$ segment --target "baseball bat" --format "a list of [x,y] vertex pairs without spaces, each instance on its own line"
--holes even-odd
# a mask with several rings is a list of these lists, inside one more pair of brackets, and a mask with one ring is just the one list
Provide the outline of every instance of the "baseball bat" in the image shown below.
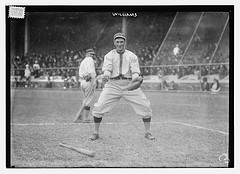
[[73,150],[80,153],[88,156],[92,157],[96,154],[94,152],[86,149],[78,148],[80,147],[75,147],[68,145],[64,143],[59,143],[60,146]]

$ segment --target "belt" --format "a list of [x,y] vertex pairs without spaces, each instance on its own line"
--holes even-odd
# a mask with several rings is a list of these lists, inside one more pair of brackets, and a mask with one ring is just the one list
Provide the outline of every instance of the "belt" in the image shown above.
[[120,75],[115,77],[109,78],[112,80],[132,80],[132,78],[128,78],[123,76],[124,75]]

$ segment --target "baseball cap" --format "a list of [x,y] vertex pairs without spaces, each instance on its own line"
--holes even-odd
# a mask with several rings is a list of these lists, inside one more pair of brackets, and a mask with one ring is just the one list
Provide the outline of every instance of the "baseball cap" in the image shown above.
[[90,48],[91,49],[87,49],[86,52],[87,53],[91,52],[94,53],[95,53],[94,49]]
[[124,38],[122,39],[126,40],[126,38],[124,34],[122,33],[116,33],[114,36],[114,40],[117,38]]

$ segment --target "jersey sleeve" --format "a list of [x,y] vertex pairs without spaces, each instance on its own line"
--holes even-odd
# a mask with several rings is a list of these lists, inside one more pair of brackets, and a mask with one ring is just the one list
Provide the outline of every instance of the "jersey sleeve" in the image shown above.
[[139,76],[140,72],[140,69],[138,59],[136,55],[134,54],[133,54],[130,61],[130,68],[132,75],[134,74],[138,74]]
[[85,69],[84,68],[83,64],[81,62],[81,65],[79,67],[79,77],[82,78],[87,74],[84,74]]
[[96,74],[94,61],[91,57],[91,59],[88,59],[88,63],[85,65],[87,66],[87,70],[88,74],[90,74],[92,78],[95,78],[96,76]]
[[104,74],[105,75],[106,75],[110,76],[112,72],[113,67],[112,63],[112,59],[108,53],[106,56],[105,54],[103,65],[102,70]]

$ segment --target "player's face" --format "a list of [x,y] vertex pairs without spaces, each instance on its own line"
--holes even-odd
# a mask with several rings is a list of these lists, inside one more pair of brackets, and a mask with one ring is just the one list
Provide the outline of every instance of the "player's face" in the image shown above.
[[89,52],[89,54],[88,52],[86,56],[90,57],[95,58],[95,56],[96,56],[94,52]]
[[93,58],[95,58],[96,54],[92,52],[91,54],[90,52],[90,56]]
[[114,40],[114,44],[116,48],[116,50],[122,52],[120,51],[124,51],[125,47],[125,40],[122,38],[117,38]]

